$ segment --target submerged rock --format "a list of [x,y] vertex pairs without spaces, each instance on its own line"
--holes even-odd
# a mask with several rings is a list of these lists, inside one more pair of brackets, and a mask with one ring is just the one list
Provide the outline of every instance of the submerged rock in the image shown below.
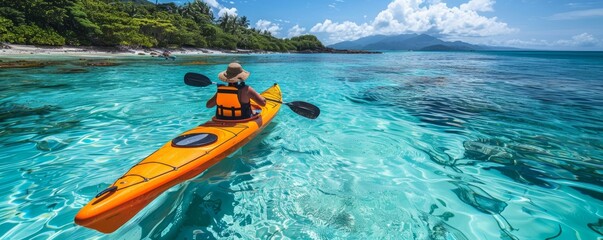
[[489,141],[485,143],[481,141],[466,141],[462,144],[465,149],[465,158],[479,160],[492,161],[503,164],[514,164],[514,157],[508,148],[496,145],[491,145]]
[[69,141],[64,141],[60,139],[56,138],[48,138],[37,142],[35,147],[39,150],[44,151],[57,151],[63,149],[69,145]]
[[60,68],[58,69],[57,69],[56,73],[61,74],[79,73],[85,73],[90,72],[86,69],[82,68]]
[[599,219],[598,222],[599,223],[589,223],[588,226],[590,229],[598,233],[599,234],[603,235],[603,219]]
[[446,152],[446,148],[439,147],[441,148],[435,148],[435,150],[433,150],[429,149],[424,152],[427,153],[430,158],[430,160],[438,164],[445,166],[455,167],[456,160],[447,153]]
[[108,66],[117,66],[121,64],[119,64],[114,62],[104,61],[98,61],[94,62],[88,62],[83,65],[90,66],[103,66],[101,67]]
[[449,225],[444,222],[439,222],[438,224],[434,225],[432,229],[430,229],[430,235],[431,239],[436,240],[468,240],[468,238],[459,230]]
[[473,207],[477,210],[484,213],[491,214],[501,214],[508,205],[506,202],[496,199],[483,190],[475,186],[459,185],[458,188],[453,190],[460,200],[469,205]]
[[78,65],[85,66],[103,66],[101,67],[108,66],[116,66],[121,64],[105,59],[91,59],[81,58],[78,60],[82,61],[78,63]]
[[18,61],[4,62],[0,62],[0,68],[37,68],[44,67],[57,64],[56,62],[46,61],[38,61],[20,60],[16,60]]
[[32,108],[25,105],[10,103],[6,103],[4,104],[0,104],[0,121],[2,121],[10,118],[30,116],[33,115],[45,115],[51,113],[59,108],[55,106],[47,105],[40,107],[36,107]]
[[211,63],[204,61],[192,61],[190,62],[186,62],[181,65],[208,65]]

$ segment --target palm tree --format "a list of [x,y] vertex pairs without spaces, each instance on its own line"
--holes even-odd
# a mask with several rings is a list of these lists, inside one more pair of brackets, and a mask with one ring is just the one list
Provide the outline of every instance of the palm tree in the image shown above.
[[244,28],[248,28],[250,24],[250,23],[246,16],[243,16],[239,18],[239,20],[238,25]]
[[229,26],[230,21],[231,17],[229,14],[223,14],[219,19],[218,17],[217,23],[224,32],[228,32],[227,29]]
[[230,26],[229,28],[231,33],[234,34],[235,34],[238,27],[239,19],[238,21],[239,17],[237,16],[232,16],[229,24]]
[[182,12],[182,15],[190,17],[194,20],[199,23],[204,23],[213,21],[214,16],[209,5],[206,3],[200,0],[195,0],[192,2],[190,2],[184,5]]

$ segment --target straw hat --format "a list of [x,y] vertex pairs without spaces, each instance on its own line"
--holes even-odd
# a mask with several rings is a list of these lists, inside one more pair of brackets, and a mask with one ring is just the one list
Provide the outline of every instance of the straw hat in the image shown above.
[[245,71],[239,63],[234,62],[229,64],[226,71],[221,72],[218,74],[218,78],[222,81],[229,83],[233,83],[245,81],[249,76],[250,74],[249,72]]

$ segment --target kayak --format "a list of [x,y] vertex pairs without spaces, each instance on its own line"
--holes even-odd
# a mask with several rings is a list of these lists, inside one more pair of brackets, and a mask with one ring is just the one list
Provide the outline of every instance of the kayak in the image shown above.
[[262,107],[258,105],[252,100],[251,104],[254,112],[260,112],[248,119],[240,120],[219,120],[215,118],[181,134],[135,165],[109,187],[102,191],[78,212],[74,220],[76,224],[105,233],[112,233],[123,225],[163,192],[176,185],[197,176],[247,143],[263,130],[279,111],[282,103],[282,96],[279,85],[275,84],[260,94],[267,99],[271,99]]

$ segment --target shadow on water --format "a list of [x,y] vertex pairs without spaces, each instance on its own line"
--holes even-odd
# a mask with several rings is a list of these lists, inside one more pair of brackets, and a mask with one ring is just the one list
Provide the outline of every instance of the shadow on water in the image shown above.
[[45,152],[51,152],[64,149],[75,140],[71,138],[60,138],[53,135],[73,130],[82,126],[80,119],[72,119],[72,116],[66,116],[61,113],[61,109],[57,107],[48,105],[41,107],[33,108],[22,105],[9,103],[0,105],[0,139],[0,144],[5,147],[17,147],[24,144],[34,143],[37,150]]
[[[571,185],[569,187],[593,198],[603,201],[603,193],[601,193],[600,188],[589,188],[589,183],[592,186],[599,186],[603,185],[603,177],[601,174],[601,160],[593,159],[578,162],[573,158],[569,158],[553,154],[550,147],[546,149],[533,145],[533,141],[521,139],[504,140],[498,139],[479,139],[475,141],[465,141],[463,145],[465,149],[465,154],[459,161],[468,161],[471,163],[465,165],[473,165],[477,162],[490,163],[495,163],[495,166],[485,166],[481,169],[488,170],[494,170],[514,181],[526,185],[532,185],[548,189],[555,189],[561,187],[554,181],[559,180],[566,180],[573,182],[586,183],[579,186]],[[548,143],[541,143],[540,146],[547,145],[556,145],[557,139],[539,137],[536,141],[544,141]],[[483,212],[483,206],[469,203],[472,206]],[[466,197],[458,196],[464,202],[468,203]],[[460,168],[462,164],[458,164],[454,167]],[[597,233],[597,230],[593,229],[589,223],[590,228]],[[562,230],[560,226],[560,234]]]
[[[551,151],[556,149],[552,146],[558,145],[562,147],[563,143],[558,140],[541,136],[537,141],[546,141],[547,143],[538,144],[541,146],[546,145],[547,149],[539,147],[527,138],[515,139],[505,141],[498,139],[483,139],[475,141],[464,141],[465,153],[464,158],[474,160],[498,163],[500,166],[488,167],[484,168],[488,170],[492,169],[500,171],[503,174],[518,182],[548,188],[556,187],[556,184],[548,182],[547,179],[555,180],[560,179],[588,183],[598,186],[603,185],[603,177],[600,173],[603,160],[583,157],[578,153],[574,153],[572,157],[566,157],[553,154]],[[596,194],[586,194],[601,200],[601,192]],[[570,186],[574,188],[580,189],[580,187]],[[582,161],[575,161],[578,159]]]
[[26,105],[7,102],[3,102],[5,103],[0,103],[0,122],[2,122],[12,118],[17,118],[37,115],[40,116],[47,115],[55,111],[61,110],[58,106],[47,105],[39,107],[30,107]]
[[501,214],[508,205],[506,202],[495,198],[479,187],[463,182],[457,182],[457,188],[452,190],[462,202],[471,206],[475,209],[481,212],[495,216],[498,225],[501,231],[501,238],[519,239],[511,233],[514,229],[506,219]]
[[[432,161],[441,165],[451,167],[461,174],[464,167],[473,167],[477,166],[487,171],[496,171],[514,181],[526,185],[532,185],[548,189],[556,189],[560,187],[556,180],[567,180],[571,182],[586,183],[579,186],[573,185],[568,186],[586,195],[603,201],[603,195],[599,188],[588,186],[603,186],[603,177],[601,173],[601,159],[595,159],[588,157],[583,157],[578,153],[572,153],[573,157],[566,157],[555,153],[561,151],[567,151],[560,140],[544,136],[537,136],[529,137],[523,136],[519,138],[508,138],[502,139],[496,138],[471,140],[463,141],[464,156],[459,159],[455,159],[441,151],[426,151]],[[475,188],[460,187],[454,191],[460,199],[480,211],[489,213],[494,212],[500,213],[506,204],[500,200],[492,201],[485,205],[486,194],[475,194]]]
[[597,223],[592,223],[588,224],[588,227],[599,234],[603,235],[603,219],[601,218],[600,218]]
[[456,129],[464,129],[468,120],[481,113],[490,110],[486,104],[480,104],[480,100],[474,99],[466,100],[460,97],[448,96],[437,92],[431,93],[426,93],[426,88],[442,86],[447,84],[448,79],[441,77],[418,77],[409,82],[399,86],[383,86],[372,88],[356,96],[348,97],[351,102],[362,104],[368,104],[380,106],[385,106],[404,109],[407,112],[416,117],[427,127],[434,125]]
[[[463,142],[463,154],[460,158],[449,155],[446,147],[435,146],[423,150],[433,162],[464,175],[464,168],[480,168],[487,171],[495,171],[512,180],[523,185],[530,185],[548,189],[556,189],[560,187],[560,180],[581,183],[567,186],[595,199],[603,201],[603,192],[599,186],[603,186],[603,159],[600,154],[592,152],[592,147],[601,149],[600,133],[603,128],[599,127],[600,112],[603,101],[595,94],[601,87],[600,83],[592,84],[588,87],[578,86],[573,82],[566,80],[548,80],[547,85],[531,85],[524,83],[514,82],[509,86],[498,86],[496,82],[490,84],[491,91],[498,91],[495,98],[489,99],[489,95],[474,91],[472,87],[482,83],[461,82],[459,87],[450,82],[456,80],[439,77],[408,77],[408,80],[396,86],[373,87],[348,98],[352,103],[399,109],[417,118],[420,126],[440,131],[467,136],[471,139]],[[453,191],[461,201],[481,212],[492,214],[499,224],[502,238],[517,239],[511,233],[512,228],[501,214],[507,205],[505,201],[493,198],[485,191],[465,183]],[[559,135],[574,136],[576,128],[584,136],[580,139],[554,137]],[[481,135],[497,136],[489,138],[477,138],[471,133],[476,131]],[[599,233],[594,224],[589,224],[590,229]],[[526,99],[514,97],[519,94]],[[475,87],[483,92],[483,87]],[[558,122],[573,124],[568,126]],[[564,86],[573,86],[570,90]]]
[[0,69],[26,69],[39,68],[43,68],[49,66],[58,65],[62,63],[59,61],[48,61],[42,60],[38,61],[34,60],[15,60],[13,61],[0,61]]
[[84,68],[57,68],[57,70],[53,73],[58,74],[71,74],[84,73],[88,73],[89,71],[88,69]]
[[[37,80],[29,79],[22,79],[20,80],[13,80],[7,83],[3,83],[0,87],[0,94],[5,94],[1,92],[10,92],[19,93],[33,90],[38,89],[59,90],[63,90],[73,86],[66,83],[59,83],[53,84],[46,81]],[[1,107],[7,107],[5,106],[0,106]]]

